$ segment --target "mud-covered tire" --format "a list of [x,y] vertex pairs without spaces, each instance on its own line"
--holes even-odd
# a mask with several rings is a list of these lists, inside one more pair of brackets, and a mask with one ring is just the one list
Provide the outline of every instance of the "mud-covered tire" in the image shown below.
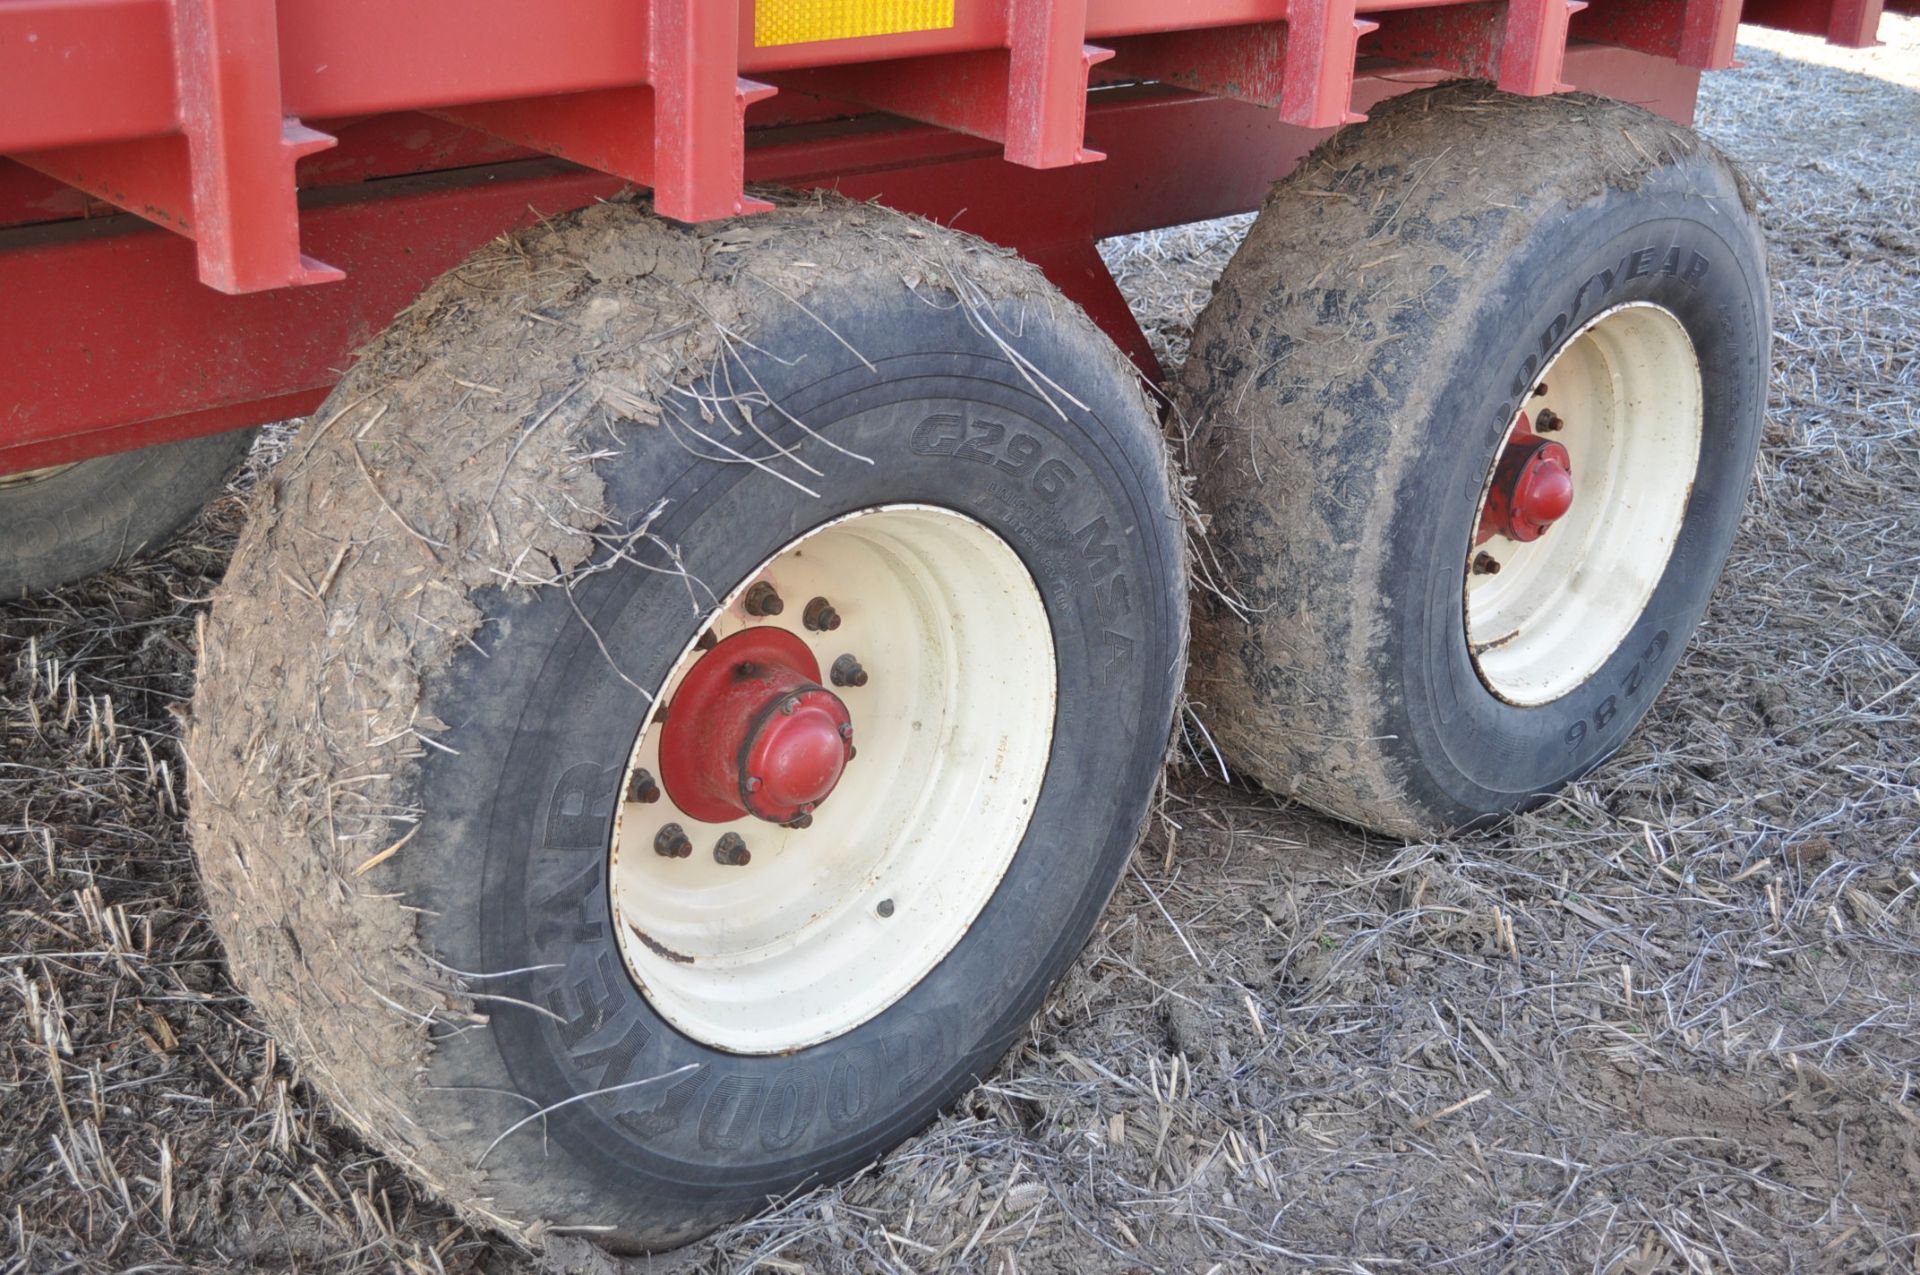
[[[329,1100],[367,1136],[467,1213],[533,1239],[557,1226],[621,1250],[665,1248],[873,1161],[994,1066],[1083,943],[1137,840],[1164,758],[1186,638],[1182,542],[1160,433],[1124,357],[1027,265],[968,237],[878,208],[801,204],[735,225],[676,228],[625,202],[568,215],[492,247],[436,285],[360,362],[292,451],[246,531],[209,619],[187,749],[195,767],[194,838],[214,917],[239,983]],[[1059,695],[1043,784],[1005,874],[956,946],[898,1001],[824,1042],[773,1053],[730,1052],[678,1031],[630,977],[616,933],[608,850],[620,817],[660,819],[627,769],[654,688],[701,639],[709,611],[794,537],[857,509],[936,505],[988,526],[1030,571],[1050,621]],[[684,870],[718,872],[704,843]]]
[[0,476],[0,599],[26,596],[93,575],[165,542],[219,491],[223,480],[247,452],[256,431],[240,429],[82,461],[30,479]]
[[[1646,712],[1703,613],[1741,515],[1761,428],[1771,334],[1763,247],[1741,178],[1693,133],[1628,105],[1579,95],[1523,101],[1471,83],[1396,98],[1324,145],[1274,189],[1198,324],[1176,401],[1196,432],[1197,499],[1210,518],[1207,554],[1222,588],[1197,607],[1190,688],[1193,707],[1231,763],[1270,789],[1392,836],[1432,835],[1532,807],[1612,753]],[[1676,475],[1671,550],[1648,576],[1646,597],[1605,591],[1601,616],[1620,623],[1591,661],[1530,696],[1490,674],[1493,642],[1469,644],[1464,615],[1490,472],[1548,365],[1590,324],[1617,313],[1671,315],[1698,357],[1697,469]],[[1616,419],[1627,438],[1639,419],[1624,407]]]

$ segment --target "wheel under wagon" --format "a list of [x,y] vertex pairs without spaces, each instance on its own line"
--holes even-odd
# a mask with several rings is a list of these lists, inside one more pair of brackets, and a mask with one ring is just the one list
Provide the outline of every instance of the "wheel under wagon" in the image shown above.
[[1025,264],[963,236],[884,210],[831,201],[768,213],[741,252],[729,228],[687,232],[622,202],[557,219],[455,270],[364,357],[283,468],[274,503],[248,529],[208,625],[188,750],[206,784],[193,817],[206,888],[240,982],[355,1122],[451,1198],[513,1228],[576,1227],[617,1248],[664,1247],[870,1162],[989,1070],[1085,940],[1137,840],[1162,767],[1182,665],[1186,617],[1181,531],[1158,427],[1125,357]]
[[1191,702],[1231,762],[1269,788],[1389,835],[1423,838],[1538,806],[1616,750],[1649,709],[1700,621],[1730,546],[1750,481],[1762,425],[1771,331],[1764,252],[1746,188],[1729,163],[1695,134],[1627,104],[1578,95],[1518,100],[1463,82],[1399,98],[1332,140],[1276,186],[1198,323],[1175,403],[1199,435],[1191,454],[1220,588],[1197,605]]
[[[675,228],[628,201],[554,219],[450,273],[368,353],[321,412],[243,540],[208,626],[188,748],[206,789],[192,812],[203,876],[239,982],[355,1123],[461,1207],[526,1234],[571,1227],[619,1249],[664,1248],[872,1161],[992,1067],[1082,945],[1137,840],[1166,747],[1187,638],[1183,542],[1161,437],[1127,361],[1029,267],[966,237],[876,207],[795,202],[737,233]],[[1266,783],[1384,832],[1419,835],[1532,805],[1619,744],[1677,658],[1722,561],[1753,458],[1767,327],[1759,245],[1730,169],[1690,136],[1633,108],[1587,99],[1522,103],[1467,84],[1409,96],[1338,137],[1275,189],[1198,326],[1175,406],[1199,427],[1195,456],[1211,561],[1243,608],[1200,607],[1191,695],[1228,757]],[[1622,137],[1619,150],[1508,173],[1504,156],[1580,127]],[[1428,173],[1418,158],[1453,146],[1458,170]]]

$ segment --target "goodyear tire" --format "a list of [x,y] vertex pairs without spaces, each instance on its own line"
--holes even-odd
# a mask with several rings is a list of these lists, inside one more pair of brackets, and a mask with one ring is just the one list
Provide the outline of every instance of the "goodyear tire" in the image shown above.
[[1631,106],[1580,96],[1523,101],[1463,83],[1399,98],[1327,143],[1275,188],[1199,323],[1178,398],[1199,431],[1197,497],[1211,516],[1211,551],[1238,606],[1212,601],[1196,616],[1192,701],[1230,761],[1268,787],[1380,832],[1422,837],[1533,807],[1613,752],[1648,710],[1705,609],[1741,515],[1761,427],[1771,334],[1763,248],[1741,179],[1697,136]]
[[966,237],[883,210],[828,203],[716,228],[675,229],[632,205],[607,205],[514,237],[442,280],[355,369],[247,532],[210,621],[188,750],[205,782],[193,816],[202,870],[238,980],[333,1103],[366,1134],[469,1213],[530,1237],[562,1227],[621,1250],[665,1248],[873,1161],[992,1068],[1084,942],[1134,845],[1160,771],[1184,654],[1184,574],[1162,443],[1125,359],[1028,267]]
[[223,479],[246,454],[255,431],[240,430],[165,444],[0,479],[0,599],[38,593],[89,576],[164,543],[220,490]]

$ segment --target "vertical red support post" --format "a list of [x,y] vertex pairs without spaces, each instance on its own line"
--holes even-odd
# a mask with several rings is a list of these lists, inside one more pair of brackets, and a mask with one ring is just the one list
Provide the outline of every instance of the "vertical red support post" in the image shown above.
[[1497,82],[1502,91],[1531,96],[1546,95],[1571,89],[1562,79],[1570,17],[1587,7],[1587,0],[1508,0],[1499,55]]
[[774,93],[773,87],[738,77],[740,5],[729,0],[651,0],[649,28],[654,131],[653,181],[656,211],[675,220],[694,222],[771,209],[771,203],[744,195],[744,117],[747,106]]
[[1677,58],[1681,65],[1703,69],[1724,69],[1734,65],[1736,41],[1742,6],[1739,0],[1685,0]]
[[191,232],[198,249],[198,271],[201,281],[225,293],[241,293],[338,280],[342,273],[300,254],[294,164],[300,157],[332,146],[335,140],[284,116],[280,88],[277,18],[274,0],[173,0],[181,117],[190,167]]
[[[1873,47],[1878,44],[1877,31],[1883,9],[1883,0],[1832,0],[1825,37],[1829,42],[1843,47],[1862,48]],[[1906,6],[1895,4],[1895,8],[1910,12],[1916,12],[1910,0]]]
[[1325,128],[1364,120],[1365,116],[1350,110],[1358,37],[1377,28],[1378,23],[1355,18],[1355,0],[1292,0],[1287,11],[1283,79],[1278,110],[1284,122],[1298,127]]
[[1085,44],[1086,0],[1009,0],[1008,27],[1009,59],[1005,157],[1010,162],[1034,168],[1052,168],[1099,160],[1105,156],[1084,147],[1086,93],[1090,68],[1114,55],[1112,51]]

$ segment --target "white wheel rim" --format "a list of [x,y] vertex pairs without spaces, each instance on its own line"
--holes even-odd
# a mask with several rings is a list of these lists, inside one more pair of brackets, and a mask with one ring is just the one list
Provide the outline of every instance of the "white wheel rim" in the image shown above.
[[[1576,689],[1604,665],[1643,613],[1667,566],[1680,531],[1698,468],[1702,431],[1702,384],[1697,354],[1680,320],[1663,307],[1639,301],[1604,311],[1568,340],[1536,379],[1547,388],[1530,396],[1508,429],[1509,442],[1523,431],[1522,417],[1540,421],[1543,409],[1558,417],[1562,427],[1542,436],[1565,447],[1575,488],[1572,506],[1536,539],[1523,542],[1503,534],[1469,548],[1465,590],[1466,637],[1480,678],[1501,699],[1524,707],[1550,702]],[[1490,471],[1482,506],[1494,480]]]
[[[966,934],[1004,876],[1023,838],[1046,771],[1054,724],[1056,676],[1050,625],[1037,586],[1014,551],[986,526],[951,511],[921,505],[887,505],[847,515],[795,539],[737,587],[702,628],[722,640],[754,627],[777,626],[804,640],[851,719],[857,752],[806,828],[789,828],[750,816],[724,823],[691,818],[665,787],[653,801],[636,800],[639,772],[661,776],[662,712],[649,713],[630,759],[613,837],[610,876],[615,925],[629,972],[655,1009],[680,1032],[716,1048],[749,1055],[786,1052],[833,1038],[880,1014],[917,985]],[[707,651],[690,643],[658,690],[655,704],[669,709],[683,679]],[[825,675],[839,655],[852,653],[869,674],[865,686],[834,686]],[[655,835],[668,822],[681,824],[694,849],[685,859],[656,853]],[[777,617],[747,615],[747,590],[771,582],[785,605]],[[825,596],[841,616],[838,629],[816,633],[804,621],[805,604]],[[717,863],[712,847],[727,832],[744,839],[752,858],[741,867]]]

